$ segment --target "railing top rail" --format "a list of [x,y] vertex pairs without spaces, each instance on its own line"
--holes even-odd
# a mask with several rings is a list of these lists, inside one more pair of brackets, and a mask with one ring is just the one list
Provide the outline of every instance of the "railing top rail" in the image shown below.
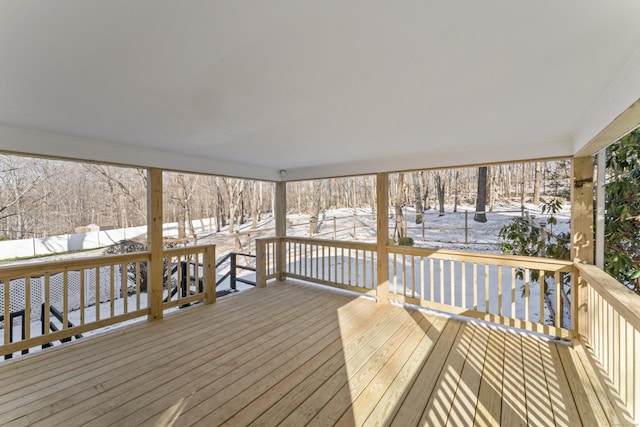
[[549,258],[506,255],[472,252],[449,250],[420,248],[403,246],[387,246],[389,253],[394,253],[417,256],[432,257],[440,259],[453,259],[453,260],[474,262],[479,260],[486,263],[508,266],[527,268],[537,268],[552,271],[571,271],[573,264],[571,261],[559,260]]
[[270,237],[266,237],[256,238],[256,241],[261,242],[271,242],[280,240],[283,237],[271,236]]
[[376,244],[370,243],[357,242],[345,241],[326,239],[306,238],[302,237],[287,237],[283,238],[287,241],[304,243],[315,244],[332,247],[340,247],[364,250],[376,250],[377,246]]
[[70,271],[77,270],[99,266],[104,266],[141,261],[148,261],[150,258],[150,252],[136,252],[124,254],[99,256],[100,257],[90,257],[78,259],[60,261],[31,263],[13,266],[0,267],[0,280],[12,279],[18,277],[33,276],[65,271]]
[[633,326],[636,330],[640,331],[640,295],[636,294],[598,267],[593,265],[576,263],[575,266],[581,275],[591,287],[593,287],[612,307],[615,310],[622,315],[629,324]]
[[180,248],[175,248],[167,249],[163,250],[163,255],[166,256],[190,255],[201,253],[205,248],[210,247],[215,247],[215,245],[194,245],[196,246],[191,246]]

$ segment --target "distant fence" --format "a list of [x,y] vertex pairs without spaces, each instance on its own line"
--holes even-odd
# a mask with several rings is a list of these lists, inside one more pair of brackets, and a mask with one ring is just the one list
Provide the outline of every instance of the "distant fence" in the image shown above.
[[[146,237],[147,227],[143,226],[82,233],[67,234],[40,238],[0,241],[0,259],[8,259],[52,254],[72,251],[93,249],[112,245],[122,240],[144,238]],[[200,233],[210,231],[214,220],[206,218],[192,221],[195,231]],[[163,235],[168,236],[177,236],[178,222],[163,224]]]

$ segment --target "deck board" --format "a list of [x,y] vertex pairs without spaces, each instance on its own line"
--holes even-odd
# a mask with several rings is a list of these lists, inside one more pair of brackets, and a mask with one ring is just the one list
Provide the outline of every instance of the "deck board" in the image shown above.
[[371,425],[551,425],[586,425],[615,422],[616,403],[609,394],[607,382],[592,379],[597,374],[579,349],[519,331],[478,321],[462,321],[394,305],[380,305],[374,301],[299,283],[285,282],[220,299],[213,305],[187,308],[155,322],[145,322],[0,363],[0,425],[178,425]]

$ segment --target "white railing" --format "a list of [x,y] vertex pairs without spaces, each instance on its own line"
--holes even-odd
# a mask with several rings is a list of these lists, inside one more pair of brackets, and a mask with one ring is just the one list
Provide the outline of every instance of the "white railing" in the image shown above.
[[[55,341],[67,341],[82,334],[151,314],[147,281],[151,258],[149,251],[121,255],[87,258],[68,261],[42,262],[18,266],[0,268],[0,356],[12,357],[15,352],[25,352],[37,346],[48,346]],[[157,286],[162,288],[163,310],[186,305],[199,300],[215,302],[215,246],[197,246],[163,251],[163,282]]]
[[[148,252],[77,260],[34,264],[0,269],[0,282],[3,286],[2,299],[2,325],[3,339],[0,354],[9,355],[17,351],[24,351],[40,345],[47,346],[53,341],[66,340],[87,332],[148,314],[147,299],[141,297],[144,293],[141,267],[149,261]],[[35,308],[32,301],[38,301]],[[21,306],[21,310],[16,310],[16,306]]]
[[581,310],[578,332],[597,360],[619,394],[624,404],[636,422],[640,424],[640,296],[625,287],[603,271],[593,265],[575,264],[584,287],[579,290],[587,294],[580,299],[586,301],[586,310]]
[[[389,299],[444,311],[478,318],[563,338],[573,338],[571,322],[572,315],[571,294],[573,275],[573,263],[551,259],[494,255],[396,246],[387,246],[389,281],[381,285],[378,280],[378,255],[376,245],[361,243],[287,237],[259,240],[258,248],[264,259],[258,261],[258,273],[265,284],[268,279],[279,277],[294,278],[378,296],[384,293]],[[282,276],[277,265],[277,252],[280,242],[283,250]]]
[[571,262],[542,258],[507,256],[444,250],[436,250],[397,246],[388,246],[390,263],[389,268],[389,298],[413,304],[481,319],[564,338],[573,337],[571,323],[571,284],[573,268]]
[[[193,246],[189,247],[164,250],[163,255],[163,268],[165,280],[164,289],[163,309],[168,309],[177,306],[181,306],[206,299],[208,288],[215,289],[215,277],[214,282],[211,286],[207,284],[207,265],[215,265],[215,246]],[[215,290],[211,295],[215,301]]]

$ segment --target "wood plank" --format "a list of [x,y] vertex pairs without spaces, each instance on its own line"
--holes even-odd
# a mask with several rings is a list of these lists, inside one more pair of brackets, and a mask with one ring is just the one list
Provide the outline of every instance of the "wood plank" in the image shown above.
[[[0,381],[7,380],[7,375],[17,371],[22,363],[29,364],[30,368],[27,372],[23,372],[18,380],[13,380],[12,384],[15,389],[31,384],[37,383],[42,387],[42,378],[64,375],[73,369],[75,363],[80,363],[91,368],[91,362],[104,363],[107,357],[113,355],[123,355],[123,351],[138,352],[134,344],[146,345],[151,340],[162,340],[160,336],[147,334],[146,325],[138,324],[111,333],[119,336],[123,335],[122,344],[125,350],[114,348],[110,340],[116,337],[109,335],[92,336],[80,341],[75,341],[56,348],[55,356],[46,351],[40,352],[15,360],[14,365],[4,364],[0,370]],[[164,331],[168,333],[177,328],[181,334],[189,332],[197,335],[197,328],[206,324],[197,311],[191,309],[181,311],[171,316],[183,316],[163,324]],[[239,301],[238,310],[253,310],[245,314],[259,313],[260,309],[254,304],[262,299],[256,296],[255,300],[248,298]],[[219,306],[210,320],[215,321],[223,320],[228,314],[223,311],[224,306]],[[266,295],[264,303],[270,301],[274,303],[280,298],[289,299],[285,296]],[[3,394],[0,398],[0,405],[7,400],[9,394]],[[90,341],[91,345],[83,344]]]
[[476,329],[475,325],[468,323],[464,323],[461,327],[460,331],[444,364],[443,368],[420,420],[419,425],[445,425],[452,407],[455,392],[460,385],[462,369],[467,358]]
[[475,328],[475,333],[460,376],[460,381],[454,396],[446,425],[449,426],[472,425],[475,416],[486,356],[490,332],[489,328],[483,325],[479,327]]
[[586,426],[604,425],[608,424],[607,418],[598,402],[593,389],[590,385],[589,378],[576,355],[574,359],[575,350],[564,346],[558,346],[557,348],[563,368],[578,410],[582,424]]
[[601,366],[599,366],[587,352],[588,350],[581,346],[575,349],[574,354],[580,361],[585,371],[598,398],[600,405],[603,409],[611,425],[623,425],[633,423],[632,419],[628,413],[624,408],[619,395],[615,392],[615,388],[611,381],[606,375]]
[[[341,341],[336,345],[328,346],[285,378],[276,384],[226,421],[224,425],[247,425],[274,406],[279,400],[293,389],[300,385],[321,369],[328,371],[327,366],[333,361],[339,361],[343,356],[343,346],[347,345],[381,314],[381,309],[362,311],[351,327],[341,330]],[[301,386],[298,395],[305,395]]]
[[[114,374],[113,365],[120,366],[128,361],[124,356],[116,357],[99,371],[87,370],[87,383],[81,382],[77,384],[88,389],[78,390],[74,393],[60,394],[55,391],[64,386],[71,387],[76,381],[77,377],[68,378],[65,383],[58,383],[54,386],[49,395],[56,399],[62,399],[49,409],[45,408],[49,417],[51,409],[59,412],[74,403],[81,402],[87,408],[91,400],[98,404],[102,401],[101,393],[111,388],[123,385],[128,388],[134,387],[139,379],[143,379],[145,374],[151,373],[160,366],[171,360],[179,360],[185,363],[199,355],[208,354],[199,349],[184,356],[186,342],[175,339],[185,335],[178,331],[175,335],[155,334],[155,336],[161,338],[172,337],[176,344],[164,350],[172,357],[147,366],[138,352],[134,351],[132,356],[135,363],[128,363],[126,371],[114,370],[120,374]],[[231,333],[234,339],[225,339],[226,346],[218,346],[217,351],[221,352],[226,348],[230,349],[259,338],[262,334],[268,332],[273,326],[266,326],[253,330],[249,329],[243,334],[243,329],[247,329],[239,322],[237,320],[237,331],[230,329],[209,332],[207,339],[201,339],[202,329],[190,337],[190,341],[197,340],[199,345],[203,347],[210,343],[214,345],[224,339],[226,334]],[[293,317],[289,311],[283,310],[281,315],[275,312],[271,313],[270,319],[274,325],[285,325]],[[51,403],[36,394],[28,396],[32,399],[39,399],[30,407]],[[316,304],[318,300],[314,299],[309,304]],[[100,384],[99,388],[92,387],[93,384]],[[20,409],[22,405],[18,405],[16,409]],[[32,414],[32,419],[36,416]]]
[[[73,368],[73,363],[89,363],[81,359],[85,357],[106,355],[110,352],[116,353],[121,350],[114,348],[111,340],[126,334],[123,343],[126,349],[130,348],[129,343],[143,343],[145,339],[158,337],[149,337],[146,331],[147,325],[141,323],[111,331],[107,334],[102,334],[89,337],[79,341],[70,342],[50,350],[35,353],[3,363],[0,367],[0,381],[4,381],[24,363],[29,364],[30,368],[27,372],[23,372],[20,379],[24,380],[39,375],[50,375],[58,369],[63,368],[65,372]],[[198,327],[199,323],[206,323],[194,308],[171,314],[171,316],[184,316],[183,320],[173,320],[164,326],[169,329],[177,327],[187,331]],[[267,294],[253,294],[256,290],[252,290],[247,294],[243,295],[243,299],[237,300],[238,310],[251,309],[264,298],[265,302],[275,301],[283,295],[278,296],[280,291]],[[225,307],[234,310],[223,301],[213,310],[212,321],[222,320],[225,315]],[[82,343],[91,341],[91,346]]]
[[[178,425],[197,423],[204,425],[268,425],[308,423],[311,419],[320,424],[415,425],[422,422],[457,425],[522,425],[526,424],[595,425],[629,421],[621,415],[621,403],[610,393],[611,383],[602,378],[603,373],[591,364],[590,355],[561,344],[479,322],[466,323],[387,304],[382,304],[317,287],[279,281],[264,288],[222,299],[213,304],[179,311],[156,322],[147,322],[0,364],[0,383],[18,387],[0,391],[0,425],[98,425],[109,424],[146,425],[174,421]],[[634,333],[624,341],[638,347]]]
[[[288,339],[276,347],[272,346],[261,356],[236,368],[214,381],[207,379],[191,382],[188,386],[196,392],[184,405],[184,414],[179,418],[181,423],[188,424],[219,425],[240,410],[246,403],[254,399],[323,349],[335,343],[340,343],[341,327],[350,327],[350,322],[358,313],[354,310],[339,317],[325,316],[322,320],[308,319],[288,332]],[[128,425],[140,425],[146,418],[151,424],[156,424],[154,409],[162,410],[164,406],[160,397],[139,411],[133,412],[131,416],[117,420]],[[199,384],[204,387],[198,389]]]
[[391,424],[397,426],[417,425],[424,409],[427,404],[448,356],[452,348],[459,340],[459,333],[462,328],[462,324],[458,322],[449,322],[438,339],[433,350],[425,361],[416,379],[397,412]]
[[[362,314],[353,312],[348,315],[344,314],[340,316],[335,335],[332,336],[333,340],[327,345],[312,337],[307,338],[313,345],[308,345],[301,341],[301,345],[304,350],[300,352],[294,349],[291,353],[292,357],[286,360],[286,356],[278,356],[283,363],[263,377],[258,380],[258,374],[249,374],[241,380],[245,382],[239,386],[234,384],[233,389],[244,387],[243,391],[226,402],[216,401],[211,399],[203,400],[200,405],[187,413],[180,420],[181,422],[190,423],[192,419],[198,420],[197,425],[209,426],[222,424],[245,407],[255,414],[256,410],[252,401],[268,391],[306,364],[309,369],[308,362],[314,359],[317,367],[321,366],[328,359],[341,351],[343,344],[341,334],[351,330],[356,334],[362,326]],[[234,394],[227,389],[219,393],[225,395]],[[264,366],[260,366],[259,371],[265,370]],[[198,418],[204,411],[205,417]],[[318,358],[318,354],[324,354],[324,357]],[[305,378],[298,376],[300,381]]]
[[[163,339],[165,331],[170,332],[171,328],[175,325],[179,325],[181,322],[173,322],[166,324],[165,321],[166,326],[158,327],[164,334],[154,334],[155,339],[160,341]],[[127,350],[119,350],[116,348],[113,354],[122,356],[126,356],[127,352],[134,354],[138,352],[134,345],[125,345],[124,348]],[[186,321],[184,326],[188,332],[188,326],[191,325],[193,332],[193,338],[197,337],[198,325],[190,321]],[[100,358],[100,355],[105,353],[98,348],[95,355],[94,353],[93,357],[97,362],[99,367],[100,362],[104,362],[104,360]],[[61,348],[59,352],[55,353],[57,357],[59,353],[61,357],[52,358],[54,361],[61,358],[64,360],[67,353],[66,349]],[[137,335],[131,334],[131,338],[127,333],[125,337],[132,344],[138,343]],[[87,364],[87,361],[83,359],[78,362],[89,368],[92,368],[92,366]],[[185,337],[184,331],[181,329],[177,331],[178,337]],[[192,316],[186,316],[187,312],[183,318],[189,318]],[[81,349],[85,346],[81,345],[79,346]],[[43,383],[38,382],[39,387]],[[144,327],[144,325],[139,325],[140,327]],[[193,328],[194,324],[197,327]],[[229,319],[233,321],[233,318]],[[239,316],[239,321],[241,318]],[[197,314],[197,312],[193,314]]]
[[[303,402],[286,418],[281,423],[282,426],[297,426],[307,424],[319,413],[332,397],[336,394],[350,381],[354,374],[360,370],[371,358],[372,354],[396,333],[400,327],[410,320],[405,316],[407,314],[402,310],[393,310],[395,315],[393,319],[380,326],[368,342],[358,348],[356,353],[351,355],[345,352],[345,366],[337,372],[330,378],[317,390]],[[338,419],[342,412],[338,414],[332,414],[333,419]]]
[[543,426],[547,425],[550,426],[554,425],[554,420],[550,397],[540,355],[540,351],[535,337],[530,337],[522,340],[522,346],[524,366],[524,372],[527,413],[527,420],[530,425]]
[[355,331],[353,336],[348,336],[344,343],[342,351],[330,359],[319,369],[315,371],[287,393],[275,404],[249,425],[275,425],[280,423],[324,384],[339,372],[344,372],[346,362],[355,355],[370,342],[380,329],[393,322],[397,315],[397,310],[392,310],[390,306],[384,305],[384,309],[375,317],[373,322],[369,323],[369,327],[359,331]]
[[[420,312],[416,311],[411,316],[413,322],[408,322],[406,329],[401,328],[392,339],[387,342],[383,351],[378,350],[371,359],[354,377],[318,414],[311,424],[328,419],[323,413],[330,411],[338,413],[341,406],[346,408],[341,416],[334,425],[350,426],[354,424],[361,425],[368,417],[372,409],[381,398],[410,355],[414,350],[431,325],[431,321]],[[345,398],[350,397],[348,402]]]
[[503,393],[502,380],[504,373],[504,364],[505,332],[497,329],[491,328],[485,362],[483,367],[482,378],[478,394],[478,402],[475,410],[473,425],[496,426],[500,425],[502,398]]
[[[123,418],[122,413],[115,413],[110,410],[114,405],[119,406],[119,411],[126,411],[131,414],[139,413],[152,402],[156,402],[165,396],[171,396],[171,391],[186,386],[190,391],[197,390],[200,382],[211,382],[233,370],[235,366],[248,366],[249,362],[259,363],[270,348],[291,338],[288,332],[299,324],[303,324],[308,327],[312,326],[313,315],[323,311],[323,304],[316,301],[312,310],[307,304],[290,311],[286,318],[274,324],[273,328],[248,341],[244,341],[239,345],[221,346],[219,341],[203,348],[199,343],[197,348],[205,353],[198,358],[185,349],[178,366],[166,367],[163,359],[162,368],[157,368],[163,375],[148,375],[137,377],[135,381],[130,381],[102,392],[97,398],[98,405],[86,410],[69,419],[69,422],[87,425],[102,425],[115,422]],[[141,390],[153,391],[153,393],[142,393],[132,400],[122,389],[130,389],[137,386]],[[267,325],[266,318],[261,323]],[[56,419],[55,423],[63,421]]]
[[395,417],[400,405],[406,397],[427,357],[429,356],[442,332],[445,328],[449,320],[444,317],[436,317],[430,320],[427,318],[431,326],[425,332],[421,340],[416,347],[413,353],[406,358],[406,362],[380,399],[375,403],[375,407],[371,409],[369,417],[365,420],[364,425],[370,426],[386,424]]
[[514,332],[506,332],[505,337],[504,370],[502,389],[503,399],[500,424],[507,426],[523,426],[527,425],[527,413],[526,404],[522,396],[525,396],[525,381],[524,376],[522,338]]
[[549,343],[539,342],[545,375],[550,393],[556,425],[563,426],[571,426],[580,424],[580,416],[573,397],[570,386],[565,375],[557,348],[559,346],[563,346],[564,344]]

